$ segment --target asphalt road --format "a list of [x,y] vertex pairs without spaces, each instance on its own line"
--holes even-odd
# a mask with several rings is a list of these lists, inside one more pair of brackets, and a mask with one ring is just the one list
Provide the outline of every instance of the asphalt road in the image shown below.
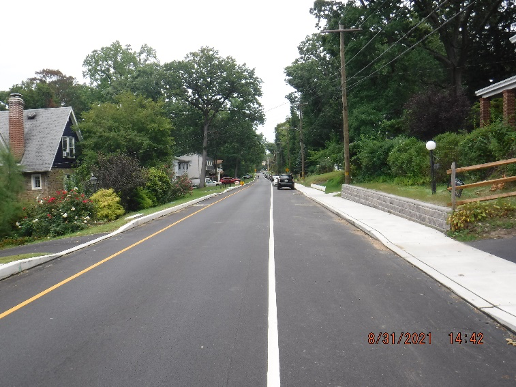
[[[516,385],[516,346],[508,345],[506,339],[516,339],[504,329],[378,243],[294,190],[272,190],[268,181],[258,179],[255,183],[186,209],[0,282],[0,378],[2,386],[264,386],[281,380],[283,386],[512,386]],[[270,313],[274,303],[268,301],[271,286],[277,308],[277,327]],[[275,344],[280,364],[275,364]],[[472,333],[481,344],[471,342]],[[274,208],[270,217],[271,194]]]

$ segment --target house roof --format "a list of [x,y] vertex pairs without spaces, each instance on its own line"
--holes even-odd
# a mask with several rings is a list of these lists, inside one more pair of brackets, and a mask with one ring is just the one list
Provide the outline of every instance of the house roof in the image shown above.
[[483,98],[487,98],[495,95],[500,94],[505,90],[512,89],[516,88],[516,76],[513,76],[502,81],[479,90],[475,92],[476,96],[480,96]]
[[[69,120],[76,125],[76,119],[71,107],[63,107],[59,108],[35,109],[23,110],[24,122],[25,152],[20,163],[24,172],[37,172],[50,171],[52,167],[57,151],[60,145],[63,133]],[[9,145],[9,124],[8,111],[0,111],[0,144]]]

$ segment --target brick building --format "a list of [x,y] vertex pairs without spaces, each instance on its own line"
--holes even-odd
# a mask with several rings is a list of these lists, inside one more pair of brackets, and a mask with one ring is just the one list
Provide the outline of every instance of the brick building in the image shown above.
[[[516,76],[514,76],[491,85],[485,88],[478,90],[475,94],[480,97],[480,126],[487,126],[490,122],[490,98],[494,96],[501,95],[503,96],[503,117],[505,122],[516,129]],[[511,43],[516,43],[516,34],[510,38]]]

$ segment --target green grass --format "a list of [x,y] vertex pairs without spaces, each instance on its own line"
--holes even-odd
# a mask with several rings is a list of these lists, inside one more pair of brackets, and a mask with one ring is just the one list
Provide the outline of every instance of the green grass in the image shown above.
[[49,253],[30,253],[28,254],[23,254],[15,255],[4,257],[0,257],[0,264],[4,264],[19,260],[40,256],[49,255]]

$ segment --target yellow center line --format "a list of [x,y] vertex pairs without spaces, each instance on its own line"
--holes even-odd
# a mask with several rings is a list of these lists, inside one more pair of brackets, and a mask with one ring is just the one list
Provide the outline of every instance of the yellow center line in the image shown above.
[[[244,190],[241,189],[200,209],[189,215],[169,225],[146,237],[96,263],[77,273],[54,285],[26,300],[0,314],[0,319],[1,319],[9,315],[40,298],[56,289],[73,280],[95,268],[117,256],[133,248],[174,226],[189,218],[214,205]],[[247,186],[243,189],[249,188]]]

